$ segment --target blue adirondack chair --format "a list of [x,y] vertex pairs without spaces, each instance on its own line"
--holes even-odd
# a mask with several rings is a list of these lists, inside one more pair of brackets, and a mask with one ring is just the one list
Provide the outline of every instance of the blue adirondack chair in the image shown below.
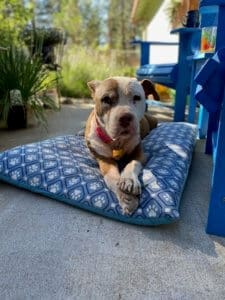
[[[189,122],[195,123],[196,119],[192,118],[196,115],[194,113],[196,109],[197,102],[195,98],[196,84],[195,80],[194,80],[196,73],[200,70],[202,66],[209,58],[213,56],[214,51],[196,51],[192,59],[192,71],[191,80],[190,97],[190,101],[188,119]],[[219,6],[215,5],[206,6],[201,3],[200,4],[199,10],[201,18],[200,27],[203,28],[212,28],[212,25],[216,28],[218,21],[218,12]],[[200,106],[198,117],[198,134],[199,138],[206,138],[207,135],[208,121],[209,116],[207,110],[201,104]]]
[[[137,78],[139,80],[147,78],[152,80],[153,82],[164,85],[168,87],[176,90],[175,102],[174,109],[174,121],[185,121],[185,110],[187,99],[187,97],[190,92],[190,82],[192,71],[192,58],[194,53],[199,49],[200,41],[200,30],[197,28],[180,28],[171,31],[171,34],[179,34],[179,43],[158,42],[144,41],[132,41],[136,44],[140,44],[141,50],[140,62],[140,66],[136,72]],[[149,64],[150,52],[151,47],[156,45],[165,46],[171,46],[178,45],[178,58],[177,63],[165,64]],[[195,107],[194,110],[190,110],[190,114],[195,115]],[[190,120],[194,119],[193,115]]]
[[207,132],[206,147],[206,153],[213,154],[213,165],[212,184],[206,232],[210,234],[225,236],[225,153],[225,0],[202,0],[200,3],[200,8],[208,8],[208,11],[216,7],[218,12],[217,19],[217,33],[215,50],[215,54],[204,65],[197,75],[196,81],[199,85],[196,92],[196,96],[198,100],[208,111],[209,116]]

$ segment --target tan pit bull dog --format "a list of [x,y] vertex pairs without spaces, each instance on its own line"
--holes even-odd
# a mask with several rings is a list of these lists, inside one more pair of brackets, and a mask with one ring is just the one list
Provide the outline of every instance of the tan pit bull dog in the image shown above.
[[[151,81],[145,80],[138,82],[135,78],[121,77],[113,77],[100,81],[94,81],[88,82],[88,86],[91,91],[91,95],[95,102],[95,107],[91,113],[86,124],[85,137],[87,145],[99,164],[100,170],[109,189],[113,191],[117,197],[124,214],[132,214],[138,206],[141,189],[141,184],[138,177],[145,162],[145,156],[142,149],[141,140],[151,129],[157,126],[157,120],[149,115],[145,115],[146,102],[145,102],[147,95],[152,94],[154,98],[159,100],[159,97]],[[118,160],[125,165],[120,173],[118,165]]]

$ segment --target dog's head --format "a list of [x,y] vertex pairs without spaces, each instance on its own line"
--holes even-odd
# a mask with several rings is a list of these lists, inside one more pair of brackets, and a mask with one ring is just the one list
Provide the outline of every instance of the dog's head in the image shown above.
[[139,122],[144,114],[146,105],[145,102],[146,96],[153,93],[154,87],[151,81],[147,80],[143,80],[142,82],[138,82],[135,78],[121,77],[112,77],[101,81],[92,81],[88,82],[88,86],[91,91],[92,97],[95,102],[95,111],[97,120],[111,138],[116,139],[119,137],[128,137],[139,133]]

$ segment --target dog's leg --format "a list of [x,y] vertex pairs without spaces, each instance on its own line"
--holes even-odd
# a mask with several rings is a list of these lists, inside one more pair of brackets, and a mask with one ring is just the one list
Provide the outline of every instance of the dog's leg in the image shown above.
[[138,177],[142,169],[142,165],[139,161],[135,160],[132,160],[131,162],[127,164],[123,171],[122,171],[119,183],[119,188],[123,191],[130,194],[136,195],[140,195],[141,191],[141,185],[139,180]]
[[130,161],[125,167],[121,174],[120,179],[118,185],[120,190],[125,193],[136,196],[141,194],[141,184],[138,178],[139,175],[142,169],[142,167],[145,161],[145,157],[142,149],[140,145],[138,145],[130,156]]
[[122,191],[120,187],[120,175],[117,163],[113,160],[109,162],[110,161],[106,161],[99,159],[98,160],[100,170],[109,189],[115,193],[117,197],[124,214],[130,214],[137,208],[138,204],[138,198],[136,195]]
[[116,193],[119,179],[120,179],[120,175],[118,167],[116,162],[112,160],[107,161],[99,159],[98,158],[99,167],[101,172],[108,187],[111,190],[115,193]]

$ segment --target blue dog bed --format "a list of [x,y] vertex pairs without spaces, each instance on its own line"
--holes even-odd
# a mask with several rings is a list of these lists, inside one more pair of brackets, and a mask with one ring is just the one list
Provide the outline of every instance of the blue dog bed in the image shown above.
[[0,153],[0,180],[4,181],[16,186],[72,205],[101,215],[125,222],[142,225],[154,225],[171,223],[179,218],[179,204],[191,161],[193,149],[196,138],[196,126],[186,123],[162,123],[147,136],[143,141],[143,146],[148,158],[140,178],[143,187],[139,207],[131,216],[123,215],[121,209],[115,196],[106,186],[98,168],[98,166],[85,144],[84,136],[82,134],[61,136],[35,143],[19,146]]

